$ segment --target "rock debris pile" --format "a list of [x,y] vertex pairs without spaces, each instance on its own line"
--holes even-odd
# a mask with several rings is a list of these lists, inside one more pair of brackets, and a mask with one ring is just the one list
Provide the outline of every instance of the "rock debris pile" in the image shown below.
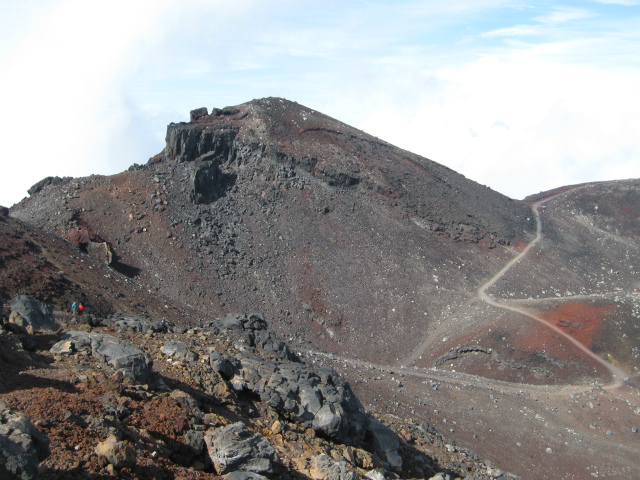
[[1,385],[0,452],[4,478],[32,478],[68,479],[94,475],[102,478],[177,479],[206,478],[249,479],[280,478],[353,479],[431,478],[439,472],[452,478],[490,478],[484,465],[468,455],[464,463],[441,463],[433,449],[447,451],[441,439],[427,427],[413,428],[411,443],[364,409],[346,381],[331,368],[315,367],[301,362],[268,326],[262,314],[231,314],[196,328],[187,328],[164,322],[154,322],[140,316],[117,314],[80,325],[75,318],[56,319],[61,329],[54,332],[13,333],[3,329],[4,345],[33,344],[17,364],[21,368],[28,364],[30,375],[8,375]]

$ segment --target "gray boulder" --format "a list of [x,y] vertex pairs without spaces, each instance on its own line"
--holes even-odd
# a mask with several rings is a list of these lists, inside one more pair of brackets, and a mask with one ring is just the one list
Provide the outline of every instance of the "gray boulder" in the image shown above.
[[296,361],[297,357],[291,352],[286,344],[278,339],[275,332],[267,327],[267,323],[262,315],[257,313],[250,314],[246,316],[235,313],[231,313],[219,321],[222,330],[226,330],[229,335],[235,342],[236,347],[240,350],[247,350],[255,353],[255,348],[259,348],[269,357],[278,360],[285,360]]
[[218,353],[219,352],[212,351],[209,358],[212,369],[220,374],[223,378],[228,380],[233,376],[234,372],[233,365],[227,360]]
[[312,458],[311,469],[312,478],[326,480],[357,480],[357,475],[348,469],[346,461],[333,461],[327,454],[322,454]]
[[38,464],[50,455],[49,444],[49,439],[34,426],[26,415],[11,410],[4,402],[0,401],[0,478],[9,480],[14,479],[27,480],[36,479],[38,475]]
[[175,359],[182,361],[193,362],[198,360],[198,354],[190,350],[185,342],[179,341],[170,341],[164,345],[161,349],[161,353]]
[[30,327],[35,331],[56,331],[59,327],[53,314],[53,307],[45,303],[24,295],[20,295],[13,298],[11,304],[11,314],[10,321],[24,327]]
[[399,438],[395,432],[376,419],[371,417],[366,430],[366,434],[370,444],[374,449],[378,453],[386,459],[392,469],[398,471],[402,470],[402,459],[398,451],[400,444]]
[[121,340],[109,335],[74,330],[70,330],[61,336],[62,340],[54,345],[51,349],[51,353],[72,353],[82,351],[90,352],[93,357],[112,366],[134,380],[145,383],[149,380],[152,370],[153,362],[151,356],[132,344]]
[[244,330],[244,324],[246,320],[242,315],[231,313],[221,320],[221,324],[224,329],[231,330]]
[[121,313],[116,313],[111,316],[111,319],[114,323],[115,328],[120,331],[129,330],[136,332],[145,333],[149,331],[157,333],[162,333],[167,332],[168,328],[164,320],[152,322],[144,317]]
[[359,444],[364,438],[368,418],[361,404],[346,381],[332,369],[325,367],[316,371],[304,364],[292,362],[267,361],[255,355],[241,354],[238,358],[240,367],[231,379],[231,384],[238,390],[246,389],[260,395],[261,399],[283,416],[317,432],[347,445]]
[[222,475],[235,471],[242,471],[256,473],[273,473],[272,463],[275,455],[275,449],[260,435],[252,431],[241,422],[237,422],[214,430],[206,434],[204,438],[211,460],[215,467],[217,474]]

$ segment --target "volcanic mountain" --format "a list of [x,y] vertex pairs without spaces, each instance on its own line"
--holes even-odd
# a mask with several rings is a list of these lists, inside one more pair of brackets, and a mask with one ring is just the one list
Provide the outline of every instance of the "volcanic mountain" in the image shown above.
[[[638,281],[640,181],[634,180],[569,186],[516,201],[482,186],[437,163],[398,148],[318,112],[281,98],[267,98],[221,109],[191,111],[191,122],[168,125],[165,149],[144,164],[112,177],[48,178],[31,187],[30,196],[10,209],[10,216],[73,244],[75,254],[56,246],[62,257],[41,253],[48,300],[62,310],[81,295],[88,308],[102,316],[121,311],[196,326],[232,312],[260,312],[299,355],[342,371],[369,408],[431,422],[453,439],[525,478],[580,478],[596,471],[581,460],[590,455],[595,466],[622,476],[640,472],[634,434],[640,348]],[[1,292],[8,296],[38,290],[19,282],[15,271]],[[15,245],[30,251],[39,247],[20,238]],[[532,463],[541,467],[541,476],[525,476]],[[79,261],[91,266],[91,272],[83,272]]]
[[392,363],[411,350],[475,289],[476,285],[513,255],[513,247],[533,239],[536,226],[529,207],[478,184],[434,162],[402,150],[322,114],[283,99],[269,98],[222,109],[192,111],[191,122],[169,125],[166,149],[143,166],[115,176],[57,180],[14,207],[11,215],[65,238],[83,231],[92,242],[106,242],[118,259],[114,265],[146,289],[169,298],[175,304],[188,303],[210,316],[230,311],[261,311],[273,319],[275,328],[297,342],[337,353],[350,352],[360,358]]

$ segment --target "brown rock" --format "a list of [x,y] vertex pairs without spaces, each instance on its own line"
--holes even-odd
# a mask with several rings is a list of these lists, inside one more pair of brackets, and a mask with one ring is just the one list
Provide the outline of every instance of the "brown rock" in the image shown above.
[[68,232],[67,237],[70,244],[77,248],[83,247],[89,244],[90,240],[88,231],[83,229],[73,229]]
[[96,454],[104,456],[111,465],[116,468],[131,467],[135,465],[136,461],[135,451],[127,444],[118,440],[114,435],[110,435],[105,441],[98,444],[95,448]]

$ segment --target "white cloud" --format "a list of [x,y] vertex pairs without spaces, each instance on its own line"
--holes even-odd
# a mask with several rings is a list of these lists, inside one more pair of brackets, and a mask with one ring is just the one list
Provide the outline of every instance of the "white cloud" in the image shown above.
[[14,40],[12,49],[4,51],[0,76],[0,102],[3,106],[0,127],[7,139],[5,153],[11,161],[4,163],[12,182],[2,185],[2,202],[25,195],[28,187],[46,175],[65,175],[78,176],[107,171],[111,160],[108,156],[110,137],[121,125],[126,124],[128,114],[116,92],[122,71],[127,67],[132,46],[153,31],[155,15],[162,9],[165,2],[155,0],[134,2],[114,1],[96,8],[95,4],[78,0],[68,0],[57,4],[25,29]]
[[558,7],[548,14],[536,17],[533,19],[541,23],[554,25],[571,21],[589,18],[592,14],[592,13],[584,9],[562,7]]
[[[399,5],[382,2],[335,2],[174,0],[99,3],[74,0],[37,0],[39,8],[18,7],[9,11],[15,22],[0,19],[0,42],[0,130],[4,136],[4,175],[0,179],[0,205],[16,202],[30,185],[47,175],[82,175],[122,171],[134,162],[141,163],[161,149],[168,122],[186,120],[190,109],[202,106],[223,107],[266,96],[285,96],[444,164],[473,179],[517,198],[546,187],[597,179],[626,170],[626,176],[640,176],[633,166],[640,153],[637,139],[640,42],[635,19],[591,16],[586,9],[554,8],[541,15],[542,7],[508,5],[504,0],[406,1]],[[604,9],[592,3],[594,13]]]
[[635,6],[640,4],[637,0],[590,0],[593,2],[604,4],[609,4],[625,6]]
[[[518,58],[503,59],[486,55],[470,65],[434,72],[439,90],[426,91],[416,100],[419,106],[410,116],[393,109],[393,99],[386,110],[382,110],[362,124],[362,128],[392,143],[446,165],[470,178],[515,198],[520,198],[537,191],[562,185],[612,177],[615,173],[626,172],[619,178],[640,177],[640,139],[632,133],[640,128],[640,77],[638,73],[605,72],[589,67],[563,66],[524,53]],[[618,164],[625,165],[624,169],[611,167]]]
[[499,37],[522,36],[526,36],[541,35],[544,33],[539,26],[525,25],[518,25],[516,26],[508,27],[497,29],[482,33],[481,36],[486,38]]

